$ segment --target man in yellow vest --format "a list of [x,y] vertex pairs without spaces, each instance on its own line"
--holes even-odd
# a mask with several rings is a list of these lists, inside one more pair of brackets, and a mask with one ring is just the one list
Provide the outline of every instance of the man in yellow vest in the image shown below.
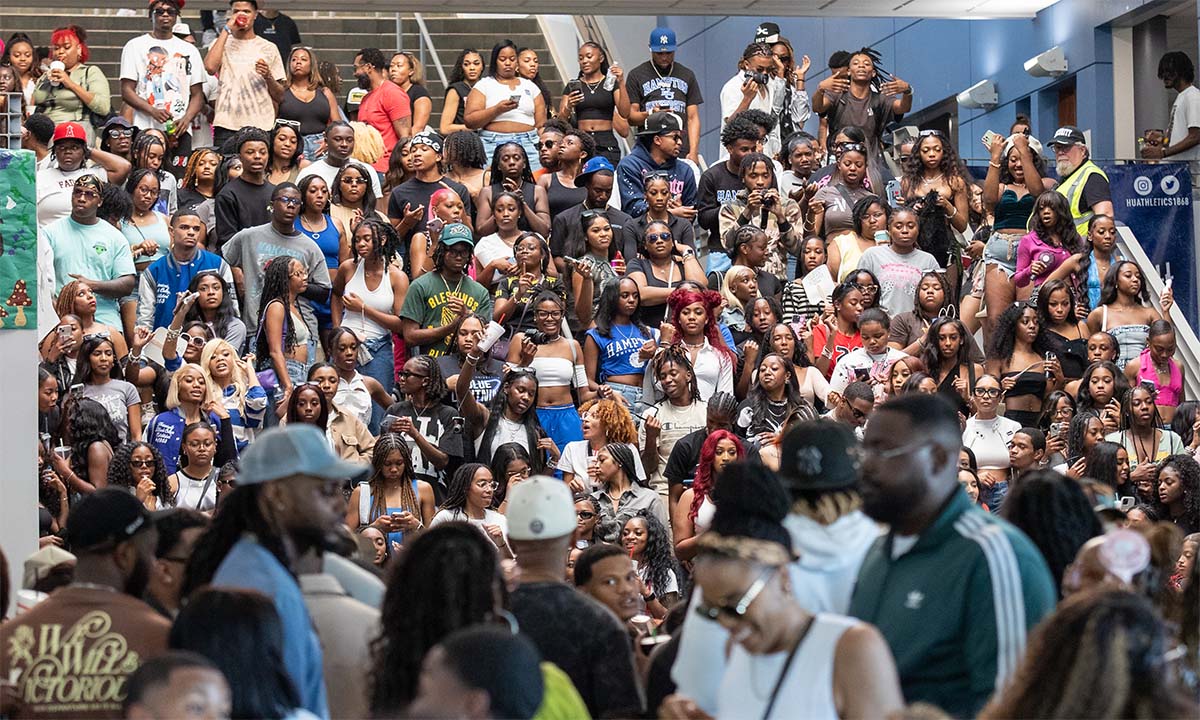
[[1089,221],[1094,215],[1103,214],[1113,217],[1113,207],[1109,182],[1106,173],[1091,161],[1084,134],[1074,126],[1059,127],[1048,144],[1053,150],[1060,180],[1056,190],[1067,198],[1076,227],[1081,236],[1086,236]]

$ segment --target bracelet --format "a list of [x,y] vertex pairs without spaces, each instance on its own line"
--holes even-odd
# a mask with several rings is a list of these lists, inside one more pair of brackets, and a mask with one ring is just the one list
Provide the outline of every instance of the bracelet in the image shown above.
[[827,346],[821,353],[819,357],[830,359],[832,358],[832,352]]
[[954,207],[953,212],[947,215],[946,216],[947,219],[951,219],[955,217],[957,213],[957,209],[958,208]]
[[168,342],[172,342],[177,341],[181,334],[181,329],[168,329],[166,333],[165,340]]
[[913,94],[913,90],[911,86],[910,86],[903,91],[902,91],[901,95],[911,95]]
[[132,362],[140,364],[142,360],[142,356],[140,353],[135,355],[132,351],[127,357],[129,362]]
[[465,360],[469,365],[475,366],[481,358],[481,357],[473,355],[469,353],[465,356]]
[[992,167],[999,169],[1001,168],[1001,164],[995,161],[989,161],[989,165]]

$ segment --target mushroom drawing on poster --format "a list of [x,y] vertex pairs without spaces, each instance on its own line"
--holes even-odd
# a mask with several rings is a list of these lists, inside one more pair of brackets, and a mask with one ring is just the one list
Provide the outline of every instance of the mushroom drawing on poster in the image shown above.
[[17,327],[23,327],[27,325],[27,320],[24,308],[32,306],[32,302],[27,292],[26,281],[22,279],[15,282],[13,290],[5,304],[18,310],[13,324]]
[[32,300],[37,297],[37,253],[35,157],[31,151],[0,149],[0,291],[10,291],[6,301],[0,308],[0,329],[22,328],[37,329],[37,305]]

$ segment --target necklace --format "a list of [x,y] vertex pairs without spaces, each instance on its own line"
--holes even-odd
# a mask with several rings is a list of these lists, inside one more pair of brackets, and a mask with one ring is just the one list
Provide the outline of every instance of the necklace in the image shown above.
[[[310,228],[309,224],[303,216],[300,216],[301,226],[312,239],[316,240],[320,239],[321,234],[326,230],[316,231]],[[325,228],[327,231],[328,227]]]
[[672,76],[673,68],[673,62],[668,68],[665,74],[659,72],[657,66],[651,61],[651,66],[655,73],[658,78],[661,79]]
[[460,291],[463,280],[463,276],[460,275],[458,282],[453,291],[452,292],[450,288],[448,282],[443,274],[439,272],[439,276],[443,281],[444,286],[447,293],[452,294],[456,294]]
[[581,75],[580,79],[581,83],[587,88],[590,94],[594,94],[598,89],[603,82],[605,78],[603,77],[598,81],[594,83],[590,83],[584,80]]
[[932,178],[928,177],[922,177],[922,185],[931,185],[940,182],[944,179],[944,173],[941,173]]

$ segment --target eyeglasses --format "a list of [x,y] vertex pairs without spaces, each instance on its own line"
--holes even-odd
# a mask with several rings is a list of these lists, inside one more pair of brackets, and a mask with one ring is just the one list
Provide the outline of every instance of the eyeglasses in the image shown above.
[[99,193],[88,189],[77,188],[72,191],[72,195],[82,197],[90,200],[100,198]]
[[154,459],[146,460],[138,460],[130,459],[130,465],[133,467],[140,467],[145,468],[154,467],[156,463]]
[[475,481],[474,485],[481,489],[489,489],[496,490],[499,486],[498,482],[493,481],[489,481],[482,480],[478,481]]
[[220,478],[216,481],[216,485],[220,488],[221,487],[225,487],[232,488],[237,486],[236,478],[232,478],[220,479]]
[[530,467],[525,469],[506,473],[506,478],[509,480],[522,479],[530,477],[531,473]]
[[922,440],[920,441],[885,450],[880,450],[866,446],[861,447],[861,454],[864,458],[868,456],[872,457],[878,460],[888,460],[908,454],[912,453],[920,449],[929,444],[929,440]]
[[424,375],[404,370],[399,373],[398,376],[403,379],[411,377],[422,378],[422,379],[430,377],[428,375]]
[[181,333],[180,339],[184,340],[185,344],[201,347],[207,342],[207,338],[202,335],[198,335],[194,336],[187,333]]
[[155,8],[151,13],[156,16],[179,16],[179,10],[173,7],[163,7],[162,6]]
[[286,126],[298,130],[302,124],[298,121],[280,118],[275,119],[274,127],[277,129],[282,126]]
[[645,241],[648,243],[656,242],[660,240],[664,241],[668,241],[672,240],[672,235],[669,231],[664,233],[653,233],[645,235]]
[[561,319],[563,313],[560,311],[551,311],[539,310],[534,313],[536,319],[542,320],[551,319],[556,320]]
[[860,284],[856,283],[855,286],[860,292],[866,295],[873,295],[877,294],[879,289],[877,285],[871,284]]
[[550,149],[554,147],[558,142],[554,140],[546,140],[536,143],[535,144],[535,148],[540,150],[541,149]]
[[281,203],[286,206],[291,207],[298,207],[302,204],[302,200],[300,198],[284,197],[275,198],[275,202]]
[[310,275],[306,269],[302,269],[297,271],[291,272],[289,274],[290,277],[299,278],[306,278]]
[[596,513],[590,511],[582,510],[580,511],[576,511],[576,514],[579,519],[588,520],[592,519],[596,517]]
[[721,616],[725,616],[732,620],[741,619],[746,613],[749,607],[759,595],[774,575],[780,569],[777,567],[770,567],[762,573],[751,585],[743,596],[732,606],[709,606],[702,602],[696,606],[696,614],[717,622]]
[[343,184],[352,185],[365,185],[367,181],[363,178],[343,177],[340,182]]
[[994,398],[999,397],[1002,391],[998,388],[990,388],[976,387],[973,392],[977,397]]
[[673,132],[671,133],[667,133],[662,136],[663,137],[670,139],[676,142],[682,142],[682,134],[678,132]]
[[109,138],[116,139],[124,137],[130,137],[134,134],[132,129],[111,128],[106,131],[106,133]]
[[840,154],[849,151],[854,151],[866,154],[866,147],[863,143],[849,142],[840,144],[837,148]]

